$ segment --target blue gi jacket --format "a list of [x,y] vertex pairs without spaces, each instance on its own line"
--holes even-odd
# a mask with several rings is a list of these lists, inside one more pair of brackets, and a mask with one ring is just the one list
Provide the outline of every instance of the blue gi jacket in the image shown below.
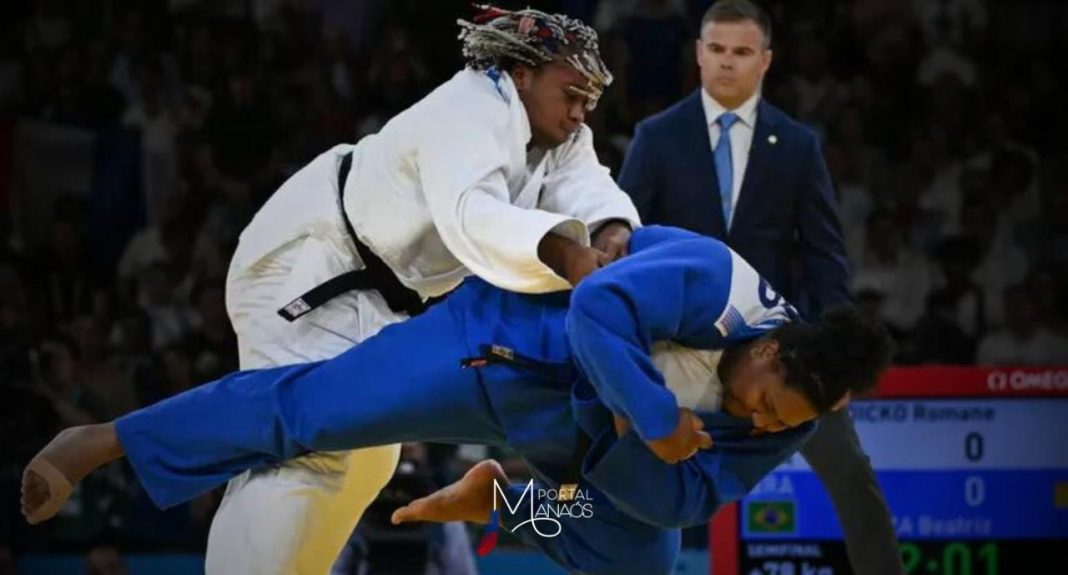
[[[814,429],[814,422],[776,434],[753,436],[750,422],[722,412],[698,413],[715,442],[714,447],[677,466],[661,462],[642,441],[667,436],[677,424],[677,402],[650,358],[653,341],[670,340],[698,349],[722,349],[741,344],[797,317],[795,312],[748,264],[719,241],[675,228],[651,226],[635,230],[630,243],[631,255],[587,277],[566,301],[562,294],[535,296],[504,293],[475,280],[450,303],[464,318],[469,349],[475,356],[488,344],[497,344],[554,367],[544,371],[483,368],[484,386],[508,436],[508,443],[525,455],[534,467],[546,470],[547,483],[554,488],[571,455],[561,447],[573,444],[572,417],[593,442],[582,466],[583,477],[628,514],[660,527],[681,527],[705,523],[719,506],[739,499],[763,477],[799,447]],[[630,419],[636,432],[617,439],[612,422],[612,411]],[[570,393],[571,412],[561,407],[563,393]],[[531,405],[556,405],[555,409],[530,410]]]

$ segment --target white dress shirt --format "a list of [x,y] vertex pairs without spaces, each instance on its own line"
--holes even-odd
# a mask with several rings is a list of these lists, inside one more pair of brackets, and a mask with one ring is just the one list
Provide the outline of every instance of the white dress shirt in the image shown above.
[[759,93],[754,94],[740,106],[733,110],[728,110],[713,99],[703,88],[701,92],[703,107],[708,128],[711,148],[714,152],[720,136],[720,125],[716,122],[720,115],[728,111],[735,113],[740,120],[733,125],[730,133],[733,171],[731,213],[731,221],[737,205],[744,177],[753,138],[757,116],[757,105],[760,97]]

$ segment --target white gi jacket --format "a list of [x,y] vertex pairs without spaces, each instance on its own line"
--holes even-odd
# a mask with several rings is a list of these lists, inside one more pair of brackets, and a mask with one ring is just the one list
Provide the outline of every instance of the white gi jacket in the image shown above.
[[589,246],[589,230],[614,217],[639,225],[636,209],[595,156],[590,128],[584,126],[567,142],[545,153],[527,152],[531,131],[524,107],[509,76],[503,73],[495,80],[484,72],[465,69],[355,146],[341,145],[323,154],[288,180],[267,202],[241,236],[232,267],[247,268],[293,240],[314,236],[318,248],[305,250],[280,301],[295,297],[341,273],[363,267],[346,231],[338,205],[337,172],[341,157],[353,150],[353,161],[345,192],[345,210],[358,236],[392,269],[402,282],[425,298],[449,292],[470,272],[511,291],[538,293],[567,289],[571,286],[536,257],[540,238],[551,231]]

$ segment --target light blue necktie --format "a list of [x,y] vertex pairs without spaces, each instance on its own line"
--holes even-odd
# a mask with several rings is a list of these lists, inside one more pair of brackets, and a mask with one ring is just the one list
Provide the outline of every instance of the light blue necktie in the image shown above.
[[724,112],[716,120],[720,127],[720,135],[714,151],[714,161],[721,198],[721,203],[724,219],[725,227],[729,229],[733,201],[732,197],[733,189],[733,165],[730,135],[730,129],[740,118],[732,112]]

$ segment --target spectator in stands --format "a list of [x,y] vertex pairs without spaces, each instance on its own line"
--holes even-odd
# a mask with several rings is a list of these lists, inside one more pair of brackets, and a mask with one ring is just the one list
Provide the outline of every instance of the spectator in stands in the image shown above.
[[157,360],[152,370],[144,372],[138,381],[138,394],[140,405],[150,405],[163,399],[192,388],[203,382],[195,379],[189,351],[182,344],[172,344],[160,351],[157,356]]
[[1028,259],[1015,241],[1005,218],[1001,217],[1001,208],[996,202],[988,202],[981,198],[967,198],[961,217],[961,233],[971,241],[978,249],[976,266],[972,278],[983,291],[986,319],[991,326],[1000,325],[1004,317],[1002,294],[1007,287],[1024,280],[1028,267]]
[[660,111],[682,96],[684,72],[692,66],[691,27],[686,23],[683,3],[671,0],[636,0],[621,8],[608,38],[618,44],[621,57],[617,67],[629,111],[633,114],[633,121]]
[[123,126],[136,130],[140,135],[142,177],[141,182],[149,222],[156,222],[160,216],[161,203],[177,193],[179,183],[177,139],[180,135],[181,123],[179,112],[164,85],[165,80],[161,62],[157,58],[136,66],[137,97],[129,103],[121,118]]
[[933,238],[954,232],[959,221],[963,197],[961,185],[963,165],[952,153],[946,132],[937,127],[930,127],[913,142],[909,167],[910,173],[915,179],[912,185],[900,189],[897,195],[898,211],[910,214],[912,220],[910,228],[915,230],[916,246],[922,248],[930,248]]
[[100,399],[103,408],[107,417],[113,417],[127,413],[137,407],[136,399],[129,374],[123,371],[111,358],[107,345],[106,328],[97,316],[86,313],[73,321],[69,331],[77,343],[80,354],[79,366],[83,385],[94,396]]
[[[154,364],[154,359],[152,353],[152,331],[151,322],[148,315],[138,309],[129,310],[116,321],[109,338],[109,342],[114,351],[116,365],[121,369],[128,380],[134,382],[135,391],[143,387],[143,380],[152,369]],[[138,407],[145,405],[141,398],[138,390]]]
[[151,326],[151,337],[153,349],[159,350],[182,340],[189,332],[191,317],[189,309],[180,299],[176,285],[172,278],[171,267],[163,262],[157,262],[143,272],[140,279],[137,299],[139,307],[148,316]]
[[180,225],[183,220],[189,217],[191,207],[185,194],[174,193],[161,198],[154,217],[147,225],[130,238],[119,261],[117,271],[119,278],[125,282],[133,283],[155,263],[169,261],[171,257],[166,248],[164,238],[171,233],[170,229]]
[[1066,301],[1064,274],[1064,269],[1046,265],[1035,268],[1031,271],[1026,282],[1028,289],[1037,309],[1041,325],[1051,331],[1063,336],[1068,335],[1068,314],[1065,309]]
[[826,134],[832,122],[838,115],[848,94],[844,86],[830,74],[828,55],[828,46],[822,38],[816,36],[814,31],[806,30],[800,35],[794,56],[796,60],[795,72],[787,81],[786,88],[792,92],[792,100],[796,101],[797,118],[811,127],[820,134]]
[[985,291],[972,278],[979,260],[979,247],[971,239],[959,236],[952,236],[941,241],[935,251],[941,274],[941,285],[940,290],[946,292],[940,298],[936,307],[940,309],[945,305],[952,305],[956,324],[971,338],[978,339],[987,330],[988,320]]
[[[1046,170],[1047,178],[1042,187],[1042,196],[1040,214],[1030,222],[1026,229],[1032,236],[1030,253],[1039,261],[1063,268],[1068,262],[1068,154],[1050,158]],[[1062,277],[1061,285],[1063,290],[1066,285]]]
[[869,288],[858,290],[854,295],[854,302],[860,312],[871,321],[881,323],[886,326],[887,330],[897,345],[897,351],[900,353],[903,344],[909,333],[886,319],[883,309],[885,298],[882,292]]
[[189,339],[189,345],[192,355],[194,379],[199,382],[212,380],[238,369],[237,354],[237,340],[225,308],[224,293],[224,284],[220,281],[205,281],[195,286],[191,298],[194,311],[192,320],[193,331]]
[[931,292],[926,298],[924,314],[916,324],[912,337],[904,349],[900,358],[908,363],[929,364],[970,364],[974,362],[976,341],[961,328],[958,321],[959,296],[948,289],[944,288]]
[[35,353],[40,381],[38,391],[52,402],[53,407],[59,415],[62,425],[80,425],[107,420],[107,410],[103,401],[85,386],[79,363],[80,355],[76,343],[66,336],[56,334],[46,338],[40,345]]
[[259,206],[249,182],[240,178],[222,174],[218,174],[210,191],[214,196],[204,211],[202,223],[197,231],[192,256],[192,264],[195,275],[203,277],[224,276],[228,268],[230,255],[237,244],[239,235],[252,218]]
[[885,210],[875,211],[868,219],[864,253],[853,272],[853,291],[865,289],[877,291],[883,295],[883,316],[886,321],[902,329],[911,329],[922,311],[922,303],[930,284],[928,265],[925,259],[906,245],[904,231],[894,214]]
[[51,233],[48,246],[35,262],[40,268],[34,288],[45,300],[49,323],[54,326],[67,322],[81,313],[91,313],[94,282],[87,264],[86,252],[89,244],[84,232],[84,201],[73,196],[63,196],[57,200],[54,206],[51,224]]
[[1030,291],[1022,284],[1016,284],[1006,289],[1004,296],[1004,308],[1006,312],[1006,324],[1004,328],[991,332],[982,339],[979,345],[977,357],[979,363],[983,365],[1059,365],[1068,364],[1068,339],[1052,332],[1043,326],[1038,307]]

